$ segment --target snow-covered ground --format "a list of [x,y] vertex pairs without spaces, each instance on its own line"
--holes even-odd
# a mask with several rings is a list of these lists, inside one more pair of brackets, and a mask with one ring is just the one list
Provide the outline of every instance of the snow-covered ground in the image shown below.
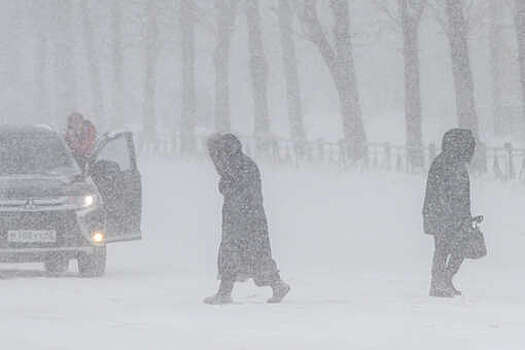
[[284,277],[294,288],[282,305],[266,305],[271,290],[257,288],[251,283],[238,285],[235,290],[236,304],[220,307],[202,305],[202,298],[216,291],[215,260],[220,231],[220,198],[216,190],[216,178],[209,164],[169,162],[143,161],[144,189],[144,241],[110,246],[107,275],[100,279],[79,279],[74,273],[64,278],[46,278],[38,266],[2,266],[0,284],[0,343],[4,349],[311,349],[497,349],[525,349],[525,230],[522,221],[525,204],[525,186],[475,182],[473,190],[475,213],[486,215],[485,232],[491,255],[481,261],[467,261],[457,278],[457,284],[464,292],[464,298],[440,300],[427,297],[432,240],[421,232],[421,208],[424,178],[390,174],[364,174],[332,171],[312,172],[263,167],[265,201],[270,221],[274,254]]

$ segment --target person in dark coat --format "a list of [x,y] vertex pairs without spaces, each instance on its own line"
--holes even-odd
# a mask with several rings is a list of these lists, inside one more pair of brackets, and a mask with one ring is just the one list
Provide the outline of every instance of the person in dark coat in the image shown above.
[[257,286],[271,286],[274,294],[268,303],[280,303],[290,289],[289,285],[282,281],[276,264],[272,257],[267,220],[263,205],[263,201],[260,172],[255,162],[242,152],[242,144],[233,134],[213,135],[208,141],[208,148],[210,156],[220,177],[219,186],[219,192],[225,197],[222,212],[222,237],[219,249],[218,260],[218,265],[220,284],[218,292],[214,295],[205,299],[204,302],[210,304],[222,304],[232,302],[231,294],[235,282],[252,278]]
[[442,151],[432,163],[428,176],[423,210],[424,226],[425,233],[434,236],[435,248],[433,259],[430,295],[440,297],[451,297],[462,294],[453,286],[452,279],[459,269],[464,259],[458,251],[457,240],[458,234],[463,227],[472,223],[470,188],[470,181],[467,166],[473,158],[476,143],[471,131],[466,129],[452,129],[445,133],[442,143]]

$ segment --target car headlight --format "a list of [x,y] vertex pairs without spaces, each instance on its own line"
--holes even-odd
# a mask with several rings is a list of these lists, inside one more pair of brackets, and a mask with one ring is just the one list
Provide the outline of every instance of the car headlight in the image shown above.
[[90,207],[95,204],[96,200],[96,197],[93,195],[87,195],[82,198],[82,206],[85,207]]
[[105,236],[103,232],[99,231],[96,231],[92,233],[92,241],[95,243],[104,243],[105,239]]
[[71,205],[82,208],[89,208],[94,206],[97,202],[97,196],[95,195],[87,194],[89,195],[77,196],[71,196],[69,200]]

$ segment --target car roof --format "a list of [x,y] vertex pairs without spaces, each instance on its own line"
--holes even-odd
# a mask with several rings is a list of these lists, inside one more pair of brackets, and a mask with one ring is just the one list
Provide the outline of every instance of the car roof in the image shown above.
[[7,137],[11,135],[35,135],[55,137],[59,136],[58,133],[51,128],[47,126],[43,125],[19,126],[7,125],[0,125],[0,137]]

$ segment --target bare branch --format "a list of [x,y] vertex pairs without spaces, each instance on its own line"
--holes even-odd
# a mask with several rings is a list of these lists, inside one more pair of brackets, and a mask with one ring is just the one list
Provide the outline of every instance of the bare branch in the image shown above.
[[400,13],[396,14],[389,8],[388,4],[388,0],[372,0],[373,4],[384,14],[397,26],[401,27],[402,23],[401,22],[401,17]]

